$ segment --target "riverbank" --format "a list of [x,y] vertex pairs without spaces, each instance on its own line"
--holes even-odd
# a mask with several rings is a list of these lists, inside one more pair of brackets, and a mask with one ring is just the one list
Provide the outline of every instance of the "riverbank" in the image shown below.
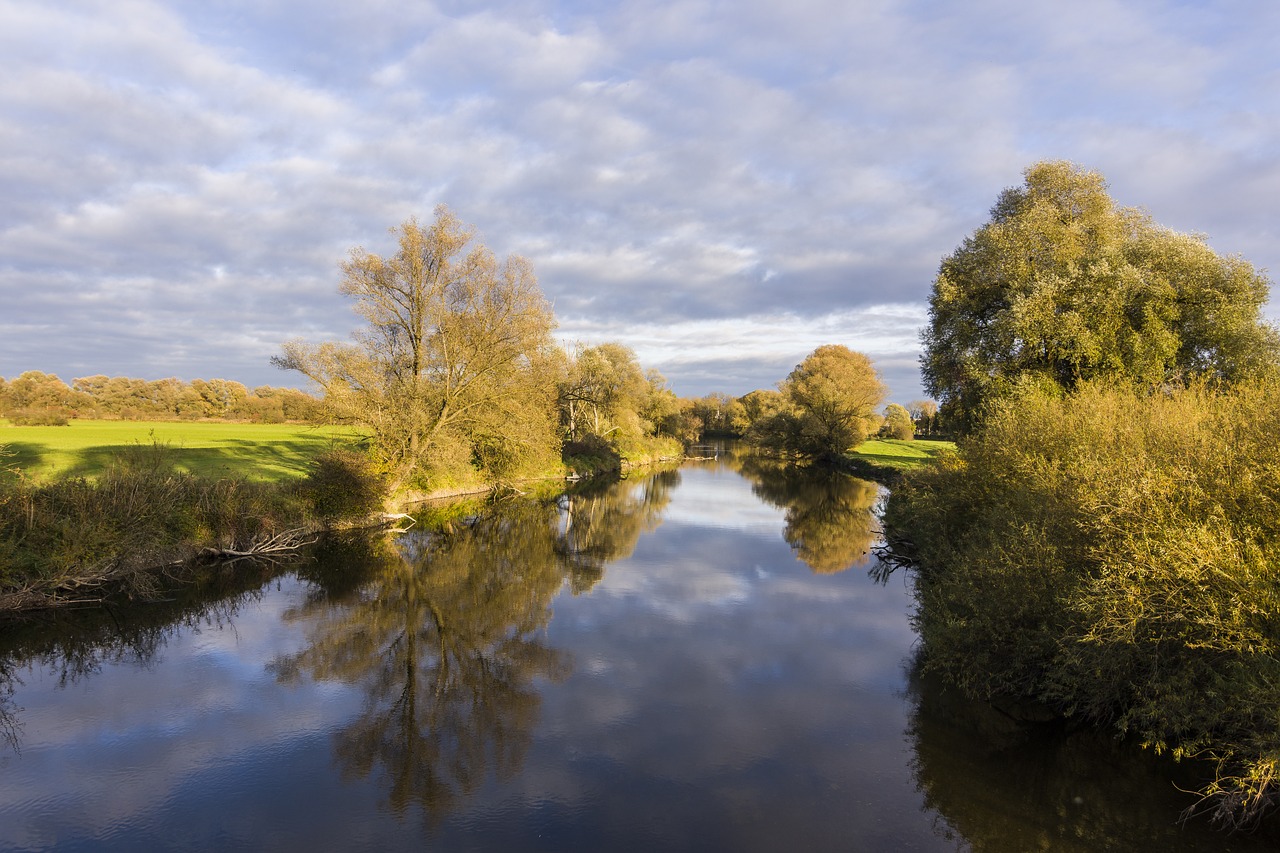
[[1200,785],[1202,810],[1228,826],[1248,825],[1280,804],[1280,692],[1280,575],[1277,571],[1280,436],[1272,381],[1225,387],[1167,388],[1157,395],[1125,386],[1083,385],[1064,398],[1026,394],[992,408],[981,430],[966,438],[963,454],[909,477],[891,491],[884,517],[886,536],[896,558],[912,568],[924,667],[978,699],[1034,701],[1072,719],[1132,738],[1159,753],[1207,759],[1217,772]]
[[851,474],[887,485],[894,485],[907,473],[933,464],[940,459],[955,452],[955,443],[950,441],[887,439],[869,439],[835,461],[837,467]]
[[98,604],[113,596],[144,600],[156,597],[173,584],[186,582],[205,568],[237,562],[282,560],[327,531],[357,527],[374,527],[403,519],[403,513],[427,501],[443,502],[479,498],[497,489],[562,491],[567,479],[620,475],[625,471],[676,458],[667,442],[656,441],[628,455],[593,465],[579,460],[561,470],[507,484],[471,483],[428,492],[408,492],[388,497],[364,455],[333,446],[312,455],[304,475],[272,483],[231,476],[212,478],[183,471],[184,453],[158,443],[120,449],[90,475],[37,483],[14,471],[0,487],[0,614]]

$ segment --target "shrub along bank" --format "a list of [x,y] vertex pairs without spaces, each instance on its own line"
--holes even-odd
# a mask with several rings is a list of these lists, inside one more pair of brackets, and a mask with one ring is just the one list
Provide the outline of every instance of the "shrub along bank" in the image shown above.
[[[367,453],[336,445],[314,452],[302,476],[269,482],[237,476],[207,477],[185,471],[189,453],[158,442],[119,449],[86,476],[34,481],[11,469],[0,480],[0,613],[98,601],[111,592],[146,598],[158,594],[167,576],[177,579],[190,575],[201,563],[249,558],[268,559],[293,550],[324,529],[379,522],[389,502],[386,477]],[[580,476],[612,472],[682,456],[680,443],[667,439],[636,440],[619,447],[602,440],[589,446],[600,453],[566,459],[565,468],[547,472],[540,481],[562,480],[565,469]],[[494,483],[477,481],[469,491],[491,491]],[[400,493],[396,502],[415,496]]]
[[1276,800],[1280,752],[1280,416],[1276,385],[1259,381],[1219,392],[1204,387],[1146,392],[1087,384],[1068,396],[1016,395],[994,406],[983,430],[962,443],[960,454],[908,475],[890,495],[885,520],[890,545],[916,569],[916,623],[921,635],[923,663],[977,697],[1035,700],[1066,716],[1104,724],[1156,751],[1217,761],[1217,775],[1202,791],[1217,817],[1231,824],[1256,818]]
[[382,510],[386,490],[362,454],[339,449],[319,453],[304,478],[283,483],[262,483],[233,478],[207,479],[176,468],[177,456],[168,447],[157,445],[135,447],[117,455],[95,479],[73,478],[38,484],[19,478],[0,487],[0,612],[96,600],[106,592],[120,590],[135,596],[149,596],[157,590],[166,572],[175,576],[188,572],[200,558],[217,559],[269,555],[294,548],[317,530],[363,519]]

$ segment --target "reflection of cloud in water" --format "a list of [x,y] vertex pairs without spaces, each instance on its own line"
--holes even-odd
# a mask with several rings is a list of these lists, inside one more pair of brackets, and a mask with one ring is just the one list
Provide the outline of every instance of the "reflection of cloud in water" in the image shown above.
[[[859,827],[858,845],[875,846],[876,826],[892,826],[884,817],[886,797],[896,798],[909,813],[919,804],[903,764],[901,663],[915,638],[904,617],[910,598],[901,585],[877,586],[858,572],[822,578],[797,565],[781,536],[767,543],[715,536],[696,547],[699,557],[667,560],[688,550],[692,534],[664,529],[663,546],[640,544],[633,559],[610,566],[597,592],[639,591],[660,596],[660,605],[637,594],[598,596],[588,617],[578,602],[560,602],[551,637],[566,644],[589,643],[597,660],[613,662],[599,672],[580,670],[543,707],[548,737],[536,747],[548,755],[571,744],[585,759],[567,764],[530,756],[530,773],[517,782],[526,796],[552,796],[605,827],[636,822],[611,802],[595,802],[591,791],[671,791],[660,803],[638,796],[632,807],[651,810],[656,821],[683,828],[703,823],[731,833],[702,842],[727,849],[778,849],[795,845],[797,830],[815,846],[841,848],[851,837],[823,836],[835,813]],[[924,828],[914,836],[900,825],[882,839],[886,847],[899,847],[913,838],[928,849],[936,839]],[[696,846],[697,840],[682,836],[679,843]]]
[[[778,535],[783,525],[783,515],[775,508],[763,503],[747,489],[737,487],[741,480],[736,475],[724,470],[687,469],[682,471],[682,482],[672,501],[672,509],[668,514],[667,524],[713,529],[734,530],[772,536]],[[726,480],[738,481],[729,488],[725,488]]]
[[[280,645],[280,614],[298,601],[302,590],[289,582],[280,591],[268,591],[255,609],[267,618],[238,620],[235,627],[208,627],[170,640],[159,659],[142,669],[130,664],[106,664],[100,673],[56,690],[57,675],[43,668],[24,672],[23,718],[40,722],[27,727],[20,754],[0,763],[0,803],[24,820],[0,817],[7,827],[0,837],[2,843],[45,848],[82,832],[90,838],[113,826],[146,824],[173,800],[174,791],[197,780],[208,789],[239,784],[252,789],[254,780],[243,775],[261,767],[262,756],[285,756],[359,707],[352,691],[325,685],[304,685],[281,696],[262,665]],[[208,819],[218,819],[216,801],[206,795]],[[58,815],[57,821],[45,822],[31,815]],[[237,767],[243,756],[251,769]]]
[[[678,527],[666,529],[660,543],[642,540],[633,559],[611,565],[596,590],[596,594],[630,597],[638,605],[682,623],[697,619],[704,610],[742,604],[752,595],[760,576],[754,570],[754,560],[762,543],[735,543],[732,549],[724,548],[725,543],[707,542],[701,533]],[[736,551],[741,555],[738,561],[730,556]]]

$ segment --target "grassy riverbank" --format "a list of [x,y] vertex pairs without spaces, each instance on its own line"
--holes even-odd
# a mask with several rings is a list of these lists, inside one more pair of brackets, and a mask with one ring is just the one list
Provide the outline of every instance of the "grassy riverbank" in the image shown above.
[[888,484],[892,484],[908,472],[930,466],[938,460],[955,452],[955,443],[948,441],[885,439],[869,439],[858,446],[854,451],[844,454],[839,465],[856,476]]
[[118,454],[158,443],[168,447],[174,469],[204,478],[236,477],[259,482],[283,482],[303,477],[311,460],[329,447],[351,445],[359,436],[352,428],[322,427],[294,424],[260,424],[229,422],[189,422],[74,420],[66,426],[13,426],[0,418],[0,445],[12,455],[0,461],[5,468],[21,470],[26,478],[41,483],[66,478],[99,476]]
[[884,439],[869,439],[861,444],[852,452],[847,454],[847,458],[860,460],[879,467],[900,471],[913,470],[932,463],[941,455],[955,451],[955,444],[951,441]]
[[[0,613],[99,601],[108,593],[151,598],[165,583],[165,576],[188,576],[200,562],[275,558],[318,532],[339,525],[377,523],[386,508],[443,495],[475,494],[492,490],[496,484],[477,477],[474,482],[442,484],[428,493],[407,492],[390,495],[368,456],[353,449],[359,436],[349,430],[227,423],[92,422],[75,427],[31,427],[0,431],[4,473],[0,480]],[[678,441],[653,439],[630,443],[603,456],[578,457],[526,479],[501,484],[522,489],[563,488],[566,471],[586,476],[640,467],[682,455]]]

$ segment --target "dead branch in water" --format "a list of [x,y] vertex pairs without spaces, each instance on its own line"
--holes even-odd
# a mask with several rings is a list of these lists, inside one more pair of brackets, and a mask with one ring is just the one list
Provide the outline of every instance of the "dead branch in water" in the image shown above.
[[221,562],[230,563],[245,559],[255,560],[274,561],[281,555],[290,554],[316,541],[317,537],[301,529],[284,531],[262,539],[256,539],[245,549],[205,547],[199,552],[198,559],[207,562]]
[[64,577],[52,582],[34,582],[0,593],[0,614],[103,603],[109,595],[124,592],[130,597],[153,598],[159,591],[159,579],[163,577],[178,583],[186,582],[197,567],[213,564],[230,565],[243,560],[275,564],[304,547],[314,543],[318,537],[303,529],[294,529],[256,539],[241,548],[205,547],[190,558],[145,567],[122,560],[115,560],[92,567],[84,567],[73,576]]

